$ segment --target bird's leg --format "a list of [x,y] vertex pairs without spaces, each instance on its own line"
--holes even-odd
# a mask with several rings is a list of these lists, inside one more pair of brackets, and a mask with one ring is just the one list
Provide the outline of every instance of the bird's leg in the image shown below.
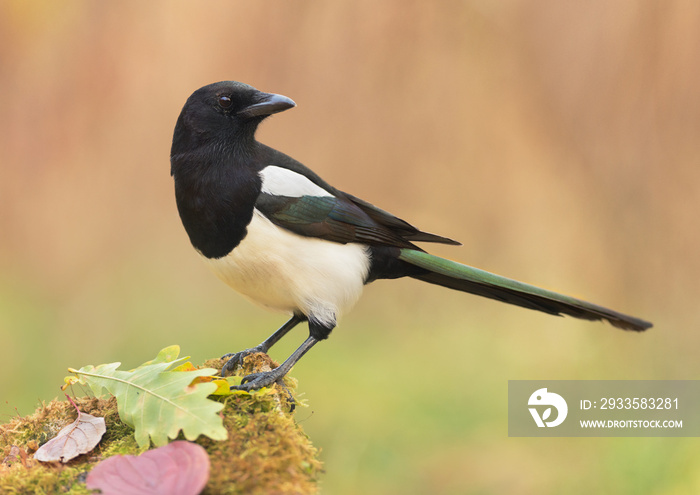
[[242,366],[244,358],[251,354],[260,352],[265,353],[276,343],[298,324],[306,319],[304,316],[300,316],[295,314],[280,328],[258,346],[235,353],[227,353],[220,359],[229,359],[223,366],[221,372],[221,376],[226,376],[228,372],[233,372],[236,366]]
[[300,347],[296,350],[278,367],[270,371],[255,373],[245,376],[242,381],[241,385],[237,386],[231,386],[231,390],[242,390],[249,391],[269,386],[283,378],[302,356],[316,344],[319,340],[310,335]]
[[250,391],[251,390],[269,386],[276,382],[280,381],[301,358],[309,350],[318,342],[327,338],[335,325],[335,321],[330,325],[320,323],[312,316],[308,318],[309,326],[309,337],[278,367],[270,371],[255,373],[245,376],[239,386],[232,386],[231,389]]

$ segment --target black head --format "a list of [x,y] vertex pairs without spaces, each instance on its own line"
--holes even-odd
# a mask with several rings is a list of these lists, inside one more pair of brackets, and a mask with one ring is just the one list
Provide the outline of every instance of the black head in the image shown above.
[[191,151],[200,145],[215,142],[226,142],[244,145],[246,141],[254,142],[254,135],[258,125],[269,115],[294,107],[295,103],[285,96],[262,92],[248,85],[233,81],[224,81],[205,86],[194,92],[186,101],[176,124],[171,155],[185,151]]

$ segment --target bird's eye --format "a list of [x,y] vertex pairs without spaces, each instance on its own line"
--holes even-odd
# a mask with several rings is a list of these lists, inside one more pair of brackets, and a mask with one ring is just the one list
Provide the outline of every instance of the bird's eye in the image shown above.
[[218,102],[219,106],[225,109],[231,107],[232,103],[232,101],[230,97],[226,96],[219,96],[218,98]]

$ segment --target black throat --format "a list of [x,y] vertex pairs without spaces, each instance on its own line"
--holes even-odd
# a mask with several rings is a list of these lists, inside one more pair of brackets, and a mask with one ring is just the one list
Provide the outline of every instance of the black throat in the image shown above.
[[[240,243],[246,234],[246,228],[252,218],[255,202],[260,192],[261,184],[258,159],[256,159],[257,144],[254,140],[248,147],[228,145],[221,143],[209,143],[179,153],[176,145],[171,156],[171,169],[175,184],[176,202],[181,220],[193,246],[202,254],[208,258],[219,258],[225,256]],[[233,140],[228,142],[241,144],[240,140]]]

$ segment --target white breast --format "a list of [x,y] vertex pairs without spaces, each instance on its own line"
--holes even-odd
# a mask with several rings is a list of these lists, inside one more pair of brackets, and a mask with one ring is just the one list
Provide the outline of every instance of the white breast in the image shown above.
[[[312,316],[324,325],[333,326],[337,317],[355,303],[361,294],[369,269],[370,259],[367,247],[360,244],[342,244],[301,236],[276,226],[256,209],[244,239],[231,253],[221,259],[211,259],[201,256],[216,275],[233,288],[255,302],[270,308],[287,312],[300,311],[307,316]],[[275,192],[279,194],[279,187]]]

